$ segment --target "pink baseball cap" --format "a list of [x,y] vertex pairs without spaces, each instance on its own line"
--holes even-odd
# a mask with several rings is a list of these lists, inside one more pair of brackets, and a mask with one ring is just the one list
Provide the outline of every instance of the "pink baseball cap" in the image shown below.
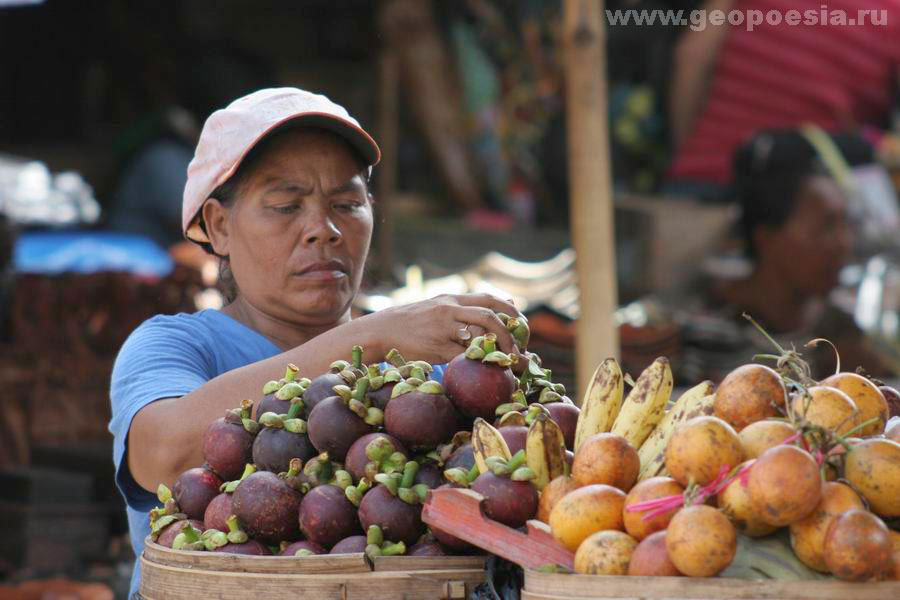
[[271,88],[260,90],[235,100],[225,108],[213,112],[204,124],[194,156],[187,169],[187,177],[183,198],[183,232],[186,238],[197,243],[210,241],[200,223],[201,208],[214,190],[234,174],[249,151],[262,139],[287,122],[291,122],[329,130],[342,137],[357,150],[370,168],[380,161],[380,149],[374,140],[344,108],[324,96],[295,88]]

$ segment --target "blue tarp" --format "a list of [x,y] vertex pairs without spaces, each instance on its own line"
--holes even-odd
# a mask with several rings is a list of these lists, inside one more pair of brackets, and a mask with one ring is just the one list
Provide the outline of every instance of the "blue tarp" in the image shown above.
[[137,235],[99,231],[66,231],[62,232],[28,232],[20,234],[16,243],[14,262],[16,272],[21,273],[52,275],[66,273],[91,273],[107,271],[128,272],[142,276],[164,277],[173,270],[174,264],[169,255],[151,240]]

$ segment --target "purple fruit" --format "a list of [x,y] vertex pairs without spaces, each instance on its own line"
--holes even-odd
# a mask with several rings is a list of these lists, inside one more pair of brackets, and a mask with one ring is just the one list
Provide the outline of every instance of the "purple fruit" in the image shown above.
[[303,495],[291,488],[283,479],[270,472],[260,471],[245,478],[236,488],[232,496],[232,500],[234,512],[250,535],[266,543],[276,544],[282,541],[292,541],[300,538],[296,517]]
[[366,493],[359,507],[359,520],[364,530],[368,530],[371,525],[377,525],[381,527],[385,539],[395,542],[403,541],[406,545],[412,545],[425,532],[425,526],[421,520],[421,505],[407,503],[391,493],[384,485],[379,485]]
[[191,519],[199,520],[203,519],[205,511],[210,502],[219,494],[219,489],[223,482],[218,476],[209,469],[198,467],[185,471],[177,478],[173,487],[174,498],[181,511]]
[[256,413],[258,417],[267,412],[271,412],[275,414],[287,414],[290,409],[291,404],[291,400],[281,400],[275,397],[275,393],[265,395],[258,403]]
[[377,390],[368,392],[368,396],[369,400],[373,406],[382,410],[382,411],[386,410],[391,398],[391,394],[397,382],[390,382],[385,384]]
[[493,364],[466,358],[465,353],[459,355],[450,362],[445,371],[443,381],[446,393],[458,410],[468,417],[480,417],[492,421],[495,415],[497,407],[510,401],[511,396],[518,382],[510,369]]
[[367,545],[367,537],[363,535],[356,535],[345,538],[333,546],[329,554],[347,554],[364,552]]
[[446,481],[443,475],[443,470],[434,463],[425,463],[419,467],[415,477],[415,484],[424,484],[430,489],[434,489],[446,483]]
[[406,555],[409,556],[447,556],[448,552],[436,541],[419,541],[407,550]]
[[208,530],[215,529],[224,532],[228,532],[227,519],[233,514],[232,499],[231,493],[222,492],[209,503],[204,514],[203,525],[202,529]]
[[[551,419],[557,423],[564,436],[566,447],[570,450],[574,450],[574,443],[577,421],[581,410],[573,404],[562,402],[553,402],[543,405],[549,411]],[[511,453],[515,453],[511,448]]]
[[[255,423],[249,420],[252,409],[252,402],[246,399],[242,404],[241,409],[234,409],[226,412],[226,416],[215,420],[209,425],[204,434],[202,444],[204,458],[211,469],[225,480],[237,479],[241,474],[246,463],[251,462],[251,448],[254,441]],[[247,429],[244,424],[244,419],[248,419],[251,430]]]
[[526,440],[528,431],[528,427],[519,425],[507,425],[499,428],[498,430],[508,446],[511,455],[515,455],[520,450],[524,450],[526,445]]
[[306,553],[317,555],[328,553],[326,549],[319,545],[307,540],[302,540],[284,546],[279,554],[282,556],[296,556],[298,551],[308,551]]
[[[176,536],[181,532],[185,522],[184,520],[179,520],[170,524],[161,530],[155,542],[159,545],[170,548]],[[192,519],[188,521],[193,528],[203,530],[205,524],[201,521]]]
[[[473,550],[474,546],[463,540],[456,537],[445,531],[430,525],[431,531],[436,540],[445,547],[456,552],[467,552]],[[445,483],[437,489],[452,488],[459,488],[459,485],[452,483]]]
[[[385,439],[393,448],[391,452],[398,452],[404,456],[402,465],[408,458],[408,453],[398,439],[385,433],[369,433],[357,439],[351,446],[346,455],[344,462],[344,467],[353,477],[356,482],[367,476],[371,481],[376,473],[367,473],[367,465],[373,463],[369,470],[378,471],[382,461],[372,461],[367,455],[366,449],[370,442],[377,439]],[[380,454],[390,454],[385,451]],[[385,459],[390,457],[385,455]]]
[[459,468],[467,472],[475,465],[474,452],[471,442],[467,442],[456,449],[444,465],[445,470],[453,468]]
[[229,543],[224,546],[213,549],[213,552],[247,555],[267,556],[272,554],[268,547],[257,540],[251,539],[246,542],[237,544]]
[[349,449],[356,440],[364,435],[372,432],[373,426],[369,425],[358,415],[349,409],[345,400],[337,396],[333,396],[323,400],[317,404],[309,416],[308,427],[310,440],[315,448],[320,452],[327,452],[333,460],[343,461]]
[[486,516],[514,528],[524,526],[527,520],[534,518],[538,504],[538,494],[534,486],[528,481],[517,481],[488,472],[480,474],[470,487],[484,497],[482,506]]
[[322,485],[313,489],[304,497],[299,509],[299,526],[306,538],[326,548],[330,548],[345,538],[360,533],[360,525],[356,513],[357,509],[347,498],[344,492],[341,488],[331,485]]
[[288,471],[291,458],[298,458],[305,462],[318,454],[305,433],[295,433],[283,428],[263,427],[258,434],[253,445],[253,462],[259,469],[279,473]]
[[306,419],[309,419],[313,410],[319,403],[327,398],[334,396],[333,388],[338,385],[347,385],[347,383],[339,374],[333,373],[326,373],[313,379],[310,385],[303,394],[304,408],[304,415]]
[[[443,394],[439,384],[435,382],[428,382],[416,389],[393,398],[386,408],[384,419],[386,431],[411,448],[433,448],[442,443],[449,441],[457,430],[459,423],[459,416],[451,401]],[[432,393],[424,391],[429,385],[440,392]]]

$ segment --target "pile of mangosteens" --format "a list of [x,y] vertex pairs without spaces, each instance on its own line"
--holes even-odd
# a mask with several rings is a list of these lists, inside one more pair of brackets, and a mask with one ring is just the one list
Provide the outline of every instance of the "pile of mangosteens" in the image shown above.
[[[157,493],[161,506],[150,512],[151,538],[159,544],[181,550],[293,556],[363,552],[370,557],[401,554],[443,555],[477,550],[444,531],[430,531],[421,520],[421,509],[430,488],[468,486],[485,496],[485,513],[499,521],[518,528],[535,515],[538,493],[529,480],[532,475],[525,465],[525,442],[529,424],[541,413],[557,421],[571,450],[579,411],[560,384],[553,382],[537,355],[527,352],[528,328],[524,320],[500,315],[523,354],[502,353],[493,334],[478,336],[445,369],[442,384],[432,379],[433,367],[425,361],[408,361],[393,349],[381,364],[362,364],[363,348],[353,347],[350,361],[336,361],[327,372],[311,379],[301,376],[295,364],[288,365],[283,378],[265,383],[259,401],[246,400],[209,425],[202,441],[205,465],[182,472],[171,489],[161,484]],[[469,430],[477,417],[493,421],[510,449],[510,460],[493,457],[482,474],[477,467]]]

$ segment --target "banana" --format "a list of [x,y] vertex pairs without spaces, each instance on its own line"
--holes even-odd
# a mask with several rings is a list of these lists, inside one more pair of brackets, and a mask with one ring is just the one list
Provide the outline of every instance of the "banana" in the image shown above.
[[489,423],[481,418],[477,418],[473,426],[472,436],[473,452],[475,461],[481,473],[485,473],[489,471],[486,461],[487,458],[493,456],[501,457],[507,460],[511,459],[511,454],[507,445],[500,432]]
[[673,386],[673,379],[669,361],[664,357],[659,357],[643,371],[626,398],[610,432],[623,436],[637,450],[663,417]]
[[609,431],[621,408],[624,391],[624,382],[622,372],[615,358],[607,358],[596,369],[588,386],[582,401],[580,414],[577,421],[574,450],[577,451],[586,439],[598,433],[604,433]]
[[715,396],[713,392],[714,386],[711,381],[705,381],[683,393],[659,423],[638,451],[641,466],[638,480],[665,474],[665,449],[677,425],[693,417],[712,414]]
[[527,465],[536,475],[531,481],[540,491],[551,481],[560,475],[564,475],[566,470],[565,441],[563,433],[557,424],[546,413],[540,413],[530,425],[526,439],[526,457]]

